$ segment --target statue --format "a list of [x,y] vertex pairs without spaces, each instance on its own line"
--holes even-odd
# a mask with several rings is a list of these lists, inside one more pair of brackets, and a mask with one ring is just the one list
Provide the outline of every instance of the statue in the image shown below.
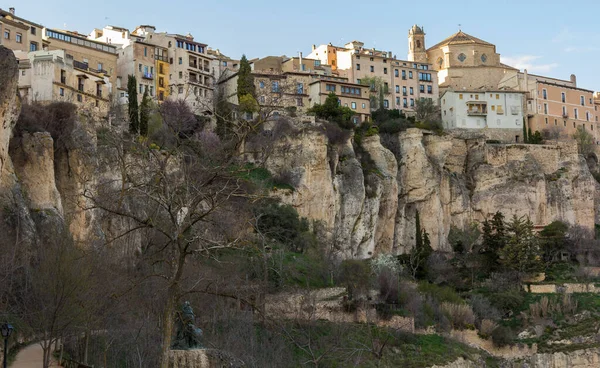
[[183,305],[181,311],[177,313],[177,321],[176,325],[177,331],[176,336],[171,347],[174,350],[186,350],[199,349],[203,348],[201,341],[203,333],[201,329],[195,326],[195,316],[192,308],[189,302],[187,300]]

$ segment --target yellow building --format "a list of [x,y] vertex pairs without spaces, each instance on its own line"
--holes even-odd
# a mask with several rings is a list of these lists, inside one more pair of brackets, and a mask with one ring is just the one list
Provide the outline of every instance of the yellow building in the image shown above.
[[409,31],[408,37],[409,45],[409,52],[408,57],[409,61],[426,62],[437,72],[440,89],[496,89],[506,73],[519,71],[516,69],[500,62],[500,54],[496,52],[496,46],[490,43],[460,31],[429,48],[425,47],[425,33],[421,27],[415,25]]

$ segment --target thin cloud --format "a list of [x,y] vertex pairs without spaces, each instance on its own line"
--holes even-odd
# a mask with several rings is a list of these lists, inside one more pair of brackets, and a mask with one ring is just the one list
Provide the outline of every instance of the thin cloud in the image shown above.
[[570,53],[584,53],[588,52],[599,51],[600,49],[599,47],[590,46],[582,47],[573,46],[569,46],[564,49],[565,52]]
[[502,61],[503,63],[514,67],[521,70],[527,69],[529,72],[538,73],[543,73],[548,72],[554,69],[560,65],[557,63],[550,63],[544,64],[536,62],[543,57],[539,56],[531,55],[521,55],[523,56],[507,57],[502,57]]

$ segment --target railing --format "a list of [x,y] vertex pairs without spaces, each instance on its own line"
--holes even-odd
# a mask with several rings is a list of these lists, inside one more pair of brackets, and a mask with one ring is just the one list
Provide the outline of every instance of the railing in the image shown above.
[[467,113],[468,115],[473,116],[478,116],[487,115],[487,111],[481,110],[468,110]]
[[190,62],[189,65],[189,67],[194,68],[198,69],[196,68],[198,68],[198,64],[196,63],[194,63]]
[[90,69],[90,71],[95,71],[96,73],[107,74],[109,73],[105,70],[101,69],[94,70]]
[[153,75],[152,73],[148,73],[144,72],[142,76],[142,78],[147,79],[153,79]]
[[567,118],[570,116],[568,114],[564,113],[562,115],[563,118]]
[[166,62],[168,62],[168,58],[167,56],[157,55],[155,54],[154,56],[155,60],[160,60]]
[[73,64],[74,68],[82,69],[84,70],[88,70],[89,68],[88,64],[86,63],[81,62],[74,60],[73,59]]

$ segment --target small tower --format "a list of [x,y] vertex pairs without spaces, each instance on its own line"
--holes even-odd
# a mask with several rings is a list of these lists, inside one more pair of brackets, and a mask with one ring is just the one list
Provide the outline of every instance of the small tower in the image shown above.
[[418,62],[427,62],[427,57],[425,45],[425,34],[422,28],[416,25],[414,25],[409,31],[408,37],[409,43],[409,47],[408,60]]

